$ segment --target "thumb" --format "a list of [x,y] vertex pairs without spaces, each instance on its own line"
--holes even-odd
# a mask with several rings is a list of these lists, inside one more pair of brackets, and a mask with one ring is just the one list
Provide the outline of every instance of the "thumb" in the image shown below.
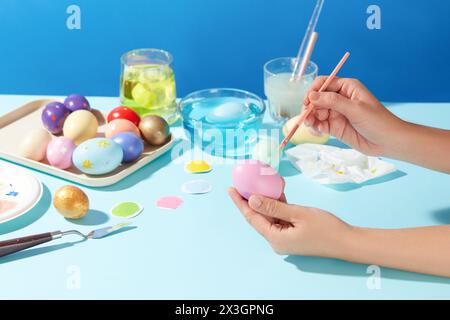
[[342,114],[348,118],[352,116],[357,108],[357,104],[342,95],[335,92],[313,92],[315,91],[309,93],[309,98],[312,105],[317,108],[321,109],[330,109],[338,112]]
[[292,223],[299,214],[299,210],[295,210],[296,206],[293,206],[283,202],[269,198],[258,195],[252,195],[249,199],[249,206],[255,211],[266,216]]

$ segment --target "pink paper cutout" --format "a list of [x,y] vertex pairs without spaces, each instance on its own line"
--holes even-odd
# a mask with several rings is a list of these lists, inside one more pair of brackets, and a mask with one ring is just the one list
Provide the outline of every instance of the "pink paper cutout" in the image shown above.
[[174,196],[168,196],[160,198],[156,203],[156,206],[163,209],[169,209],[173,210],[178,208],[183,202],[183,199],[179,198],[181,197]]

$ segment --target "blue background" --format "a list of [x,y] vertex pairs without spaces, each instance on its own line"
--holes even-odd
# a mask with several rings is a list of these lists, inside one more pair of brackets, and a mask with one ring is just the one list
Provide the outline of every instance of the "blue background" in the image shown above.
[[[120,66],[119,56],[130,49],[145,47],[163,48],[174,54],[179,97],[194,90],[212,87],[238,87],[263,95],[262,66],[269,59],[280,56],[295,55],[315,3],[315,0],[188,0],[108,0],[57,0],[2,0],[0,6],[0,93],[65,95],[74,92],[90,95],[118,96]],[[449,1],[435,0],[419,1],[397,0],[326,0],[317,29],[321,35],[312,59],[319,64],[321,73],[328,73],[346,50],[351,51],[352,56],[341,75],[359,78],[381,99],[387,101],[450,101],[449,79],[450,25],[448,21]],[[370,30],[366,27],[367,7],[371,4],[380,5],[382,13],[382,30]],[[67,7],[72,4],[81,6],[81,30],[68,30],[66,26]]]

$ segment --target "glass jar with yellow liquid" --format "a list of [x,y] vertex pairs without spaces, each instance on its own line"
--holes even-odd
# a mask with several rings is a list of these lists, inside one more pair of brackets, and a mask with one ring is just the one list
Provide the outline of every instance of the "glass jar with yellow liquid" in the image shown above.
[[133,109],[142,117],[148,115],[157,115],[163,117],[170,124],[174,123],[178,118],[176,103],[176,91],[174,71],[171,66],[173,59],[171,54],[163,50],[157,49],[137,49],[125,53],[121,58],[122,70],[121,74],[120,93],[121,103]]

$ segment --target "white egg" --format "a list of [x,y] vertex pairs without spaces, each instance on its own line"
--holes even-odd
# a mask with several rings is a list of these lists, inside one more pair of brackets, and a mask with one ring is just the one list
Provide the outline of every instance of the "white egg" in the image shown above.
[[226,102],[212,109],[212,111],[207,115],[206,120],[209,122],[229,122],[238,121],[242,119],[248,115],[250,111],[247,105],[243,104],[244,103],[233,101],[229,101],[231,102]]
[[19,146],[19,154],[23,157],[36,161],[41,161],[45,158],[47,147],[50,142],[52,138],[50,133],[46,130],[42,128],[38,128],[33,130],[29,132]]

